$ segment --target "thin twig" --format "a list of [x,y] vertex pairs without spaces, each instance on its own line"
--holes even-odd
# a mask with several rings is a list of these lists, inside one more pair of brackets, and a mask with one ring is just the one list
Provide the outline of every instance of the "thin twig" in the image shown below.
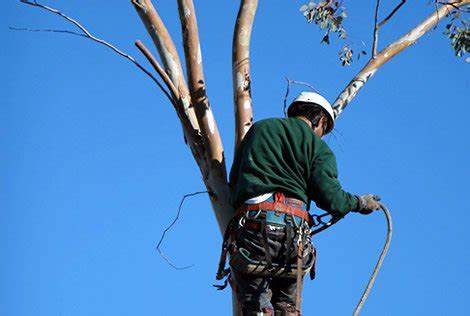
[[458,11],[465,13],[470,13],[470,10],[466,10],[458,6],[453,3],[447,2],[436,1],[435,3],[438,4],[444,5],[448,5],[452,7]]
[[290,90],[290,85],[292,84],[296,84],[306,86],[313,90],[314,92],[319,93],[317,89],[315,88],[310,84],[306,82],[301,81],[291,80],[290,79],[286,77],[287,85],[286,92],[284,100],[284,114],[287,118],[287,100]]
[[38,32],[47,32],[60,33],[64,33],[68,34],[82,37],[87,38],[87,36],[83,34],[78,33],[73,31],[66,30],[50,29],[38,29],[22,28],[9,26],[9,30],[18,31]]
[[401,2],[392,10],[390,14],[381,21],[378,25],[379,29],[381,27],[390,20],[401,7],[405,4],[406,0],[401,0]]
[[210,193],[207,191],[200,191],[198,192],[193,193],[185,195],[184,195],[179,205],[178,211],[176,216],[170,225],[164,230],[160,239],[156,247],[156,249],[159,253],[162,258],[172,267],[177,270],[183,270],[191,268],[191,267],[195,265],[192,264],[188,266],[179,267],[172,263],[172,262],[164,253],[160,248],[161,245],[164,239],[167,232],[175,225],[178,220],[180,216],[183,204],[186,198],[201,194]]
[[[48,32],[67,33],[79,36],[82,36],[109,48],[119,55],[129,60],[142,71],[153,80],[170,101],[173,105],[174,102],[171,96],[168,92],[153,74],[144,67],[138,62],[130,55],[122,51],[113,45],[106,41],[93,35],[82,25],[74,19],[66,15],[57,9],[47,6],[35,1],[20,0],[20,2],[31,6],[40,8],[50,12],[58,15],[74,25],[84,34],[77,33],[72,31],[58,30],[43,30],[44,32]],[[12,30],[30,30],[23,28],[14,28],[13,26]],[[32,31],[36,32],[40,32],[41,30],[37,29]]]
[[284,116],[287,117],[287,100],[290,90],[290,81],[287,77],[286,79],[287,83],[286,92],[284,99],[284,109],[283,107]]
[[377,0],[376,3],[375,13],[374,18],[374,27],[373,38],[372,53],[371,55],[374,60],[377,54],[378,36],[379,29],[378,20],[378,16],[380,5],[380,0]]

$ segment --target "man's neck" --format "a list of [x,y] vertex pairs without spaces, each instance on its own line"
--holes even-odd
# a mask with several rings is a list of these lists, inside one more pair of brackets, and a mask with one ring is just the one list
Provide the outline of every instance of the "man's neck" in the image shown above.
[[323,128],[322,126],[318,126],[314,128],[313,129],[311,121],[306,118],[307,117],[301,116],[297,116],[297,118],[301,119],[303,121],[308,124],[308,125],[318,137],[322,138],[323,136]]
[[297,116],[297,118],[301,119],[303,121],[308,124],[310,128],[312,128],[312,124],[311,123],[306,117],[302,116]]

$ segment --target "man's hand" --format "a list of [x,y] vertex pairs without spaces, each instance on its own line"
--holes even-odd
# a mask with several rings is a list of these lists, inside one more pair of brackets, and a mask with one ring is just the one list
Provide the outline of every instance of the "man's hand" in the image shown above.
[[359,206],[357,210],[353,210],[356,212],[366,215],[371,213],[375,210],[381,209],[380,208],[380,204],[377,202],[380,201],[380,197],[378,195],[368,194],[367,195],[357,196],[355,197],[357,198],[359,202]]

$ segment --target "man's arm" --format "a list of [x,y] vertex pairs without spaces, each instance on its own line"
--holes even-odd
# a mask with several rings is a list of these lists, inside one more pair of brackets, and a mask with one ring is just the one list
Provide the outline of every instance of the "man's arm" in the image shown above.
[[350,211],[359,209],[360,205],[357,197],[343,190],[339,181],[338,178],[337,164],[335,156],[325,143],[322,143],[315,157],[312,170],[309,186],[309,198],[315,202],[317,206],[334,216],[338,216],[342,217]]

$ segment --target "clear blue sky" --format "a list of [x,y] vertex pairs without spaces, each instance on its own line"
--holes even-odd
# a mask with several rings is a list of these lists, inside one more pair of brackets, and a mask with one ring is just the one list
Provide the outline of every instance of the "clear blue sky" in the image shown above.
[[[204,189],[171,106],[151,82],[131,64],[90,41],[67,35],[8,31],[8,26],[71,29],[61,19],[48,13],[10,1],[2,1],[0,13],[1,62],[3,73],[0,86],[0,255],[0,316],[138,315],[230,315],[230,291],[218,292],[213,288],[221,240],[207,196],[193,197],[184,207],[181,220],[162,246],[178,265],[195,264],[189,271],[174,271],[154,250],[160,235],[173,218],[182,195]],[[470,253],[468,229],[470,214],[468,188],[470,152],[468,127],[470,75],[468,63],[455,57],[447,39],[441,35],[443,25],[390,62],[376,74],[338,120],[334,136],[325,138],[337,155],[340,177],[345,188],[353,193],[378,193],[392,211],[396,230],[391,249],[362,315],[470,315]],[[304,1],[261,1],[253,34],[252,57],[253,94],[255,119],[281,116],[286,77],[311,83],[332,101],[363,63],[342,69],[337,60],[338,45],[319,46],[321,35],[313,25],[306,24],[298,9]],[[304,315],[350,315],[366,283],[385,238],[386,224],[379,212],[368,217],[353,214],[315,240],[319,253],[317,280],[305,283]],[[233,152],[233,125],[230,51],[232,31],[239,1],[197,1],[208,92],[225,144],[227,160],[231,163]],[[144,61],[132,44],[138,38],[151,43],[136,13],[128,1],[81,1],[48,1],[78,19],[92,31]],[[407,4],[399,15],[385,27],[380,37],[382,45],[404,33],[432,10],[422,1]],[[349,8],[349,31],[357,45],[370,42],[374,1],[368,0]],[[159,9],[178,45],[181,41],[175,1],[160,1]],[[384,10],[390,10],[392,3],[385,3]]]

